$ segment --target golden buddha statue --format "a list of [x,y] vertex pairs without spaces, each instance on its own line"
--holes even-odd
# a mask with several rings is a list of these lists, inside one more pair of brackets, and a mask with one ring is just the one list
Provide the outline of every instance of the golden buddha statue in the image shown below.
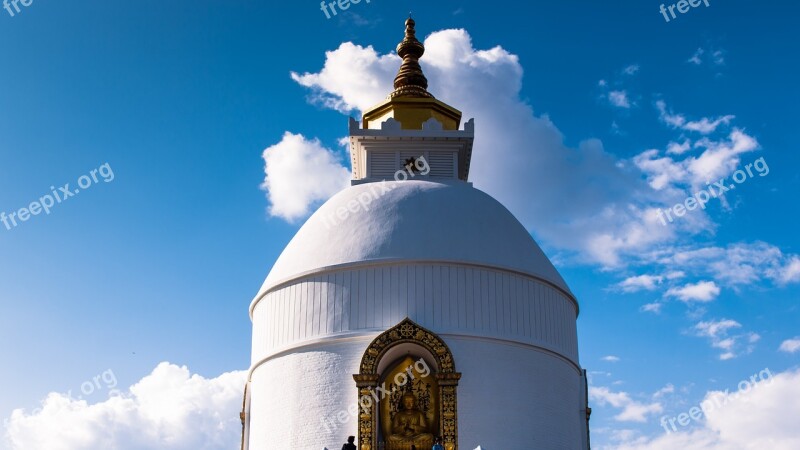
[[402,400],[403,410],[396,412],[391,424],[391,432],[386,440],[387,446],[387,450],[410,450],[412,445],[419,449],[424,449],[431,448],[433,444],[433,435],[429,433],[427,421],[424,413],[417,408],[416,403],[416,398],[413,394],[409,393],[402,396]]

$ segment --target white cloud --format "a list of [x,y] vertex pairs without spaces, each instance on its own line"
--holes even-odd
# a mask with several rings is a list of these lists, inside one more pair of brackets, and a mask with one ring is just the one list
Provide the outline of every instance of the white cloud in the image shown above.
[[663,408],[660,403],[656,402],[652,403],[645,403],[634,400],[626,392],[614,392],[605,387],[589,387],[589,399],[603,406],[608,405],[621,410],[614,418],[618,421],[624,422],[628,421],[633,422],[647,422],[647,417],[662,412]]
[[[800,371],[796,370],[773,375],[770,379],[757,383],[756,387],[719,407],[708,408],[704,421],[699,422],[699,428],[685,431],[680,429],[676,432],[669,428],[669,433],[661,431],[654,436],[646,436],[625,434],[619,437],[616,443],[597,447],[601,450],[736,450],[795,450],[800,448],[800,429],[796,426],[797,418],[800,414],[800,402],[787,400],[800,398]],[[707,393],[704,400],[711,400],[724,393],[713,391]]]
[[714,132],[721,125],[727,125],[736,117],[732,115],[721,116],[715,119],[705,118],[695,121],[688,121],[684,115],[680,114],[676,114],[668,111],[666,104],[663,100],[656,101],[656,107],[659,111],[661,120],[667,124],[674,128],[681,129],[687,131],[691,131],[706,135]]
[[715,181],[714,178],[730,175],[740,164],[740,154],[751,152],[761,148],[757,140],[738,129],[734,129],[729,135],[728,140],[713,141],[707,138],[703,138],[695,143],[695,147],[707,148],[698,158],[689,158],[688,169],[697,177],[705,177],[707,181]]
[[682,115],[678,114],[674,114],[667,111],[666,103],[662,100],[658,100],[655,104],[660,113],[660,119],[665,123],[675,128],[679,128],[686,124],[686,118]]
[[743,154],[755,151],[760,147],[756,139],[735,128],[726,138],[714,141],[705,138],[695,143],[694,148],[702,147],[706,149],[701,154],[676,160],[673,156],[662,156],[659,151],[654,149],[645,151],[634,157],[633,161],[639,169],[647,175],[650,186],[657,190],[663,190],[678,189],[687,193],[692,193],[707,189],[708,184],[728,177],[742,165],[741,159]]
[[659,390],[655,393],[654,392],[653,398],[658,398],[662,397],[667,394],[671,394],[675,392],[675,387],[673,384],[669,383],[664,387]]
[[668,273],[664,276],[669,280],[674,280],[679,279],[685,277],[685,272],[681,271],[672,271]]
[[670,142],[667,147],[666,153],[668,154],[680,155],[692,149],[691,141],[687,139],[682,143]]
[[727,286],[735,287],[741,285],[748,285],[768,280],[781,285],[800,281],[800,258],[796,255],[785,255],[778,247],[762,242],[745,243],[741,242],[731,244],[726,247],[713,246],[689,249],[677,249],[670,254],[660,255],[657,259],[659,263],[671,268],[679,268],[689,271],[698,276],[711,276],[717,282]]
[[622,108],[630,108],[631,104],[626,91],[622,90],[615,90],[609,92],[608,97],[610,103],[614,106]]
[[755,344],[761,339],[760,335],[752,332],[735,335],[729,334],[733,330],[740,329],[742,326],[739,322],[728,319],[715,320],[706,321],[701,321],[695,325],[694,330],[697,336],[704,337],[709,339],[713,348],[719,349],[722,351],[719,356],[719,360],[727,360],[732,359],[744,353],[750,353],[754,350]]
[[33,413],[17,410],[12,413],[6,429],[6,440],[12,450],[46,449],[51,450],[88,450],[105,449],[126,450],[157,449],[170,450],[218,450],[236,448],[240,440],[241,424],[238,416],[241,408],[246,371],[229,372],[212,379],[190,374],[188,368],[162,362],[153,371],[120,396],[113,396],[102,402],[89,404],[84,400],[75,400],[64,394],[52,393],[44,400],[41,410]]
[[725,63],[724,52],[723,50],[704,49],[703,47],[699,47],[695,52],[687,61],[688,62],[697,65],[702,65],[704,61],[704,55],[710,55],[710,61],[712,65],[716,66],[720,66]]
[[[606,79],[601,79],[598,83],[598,85],[601,89],[602,93],[599,98],[607,100],[612,106],[625,109],[629,109],[636,104],[631,99],[627,90],[619,88],[619,89],[610,90],[610,84]],[[636,63],[623,68],[620,73],[625,76],[633,76],[638,72],[640,67]],[[621,82],[618,81],[613,83],[616,86],[622,86]],[[613,126],[614,130],[618,128],[617,126]]]
[[[678,154],[674,147],[671,152],[663,153],[656,149],[647,150],[633,157],[632,162],[646,177],[650,187],[661,194],[661,201],[667,204],[667,208],[684,201],[698,192],[705,191],[711,202],[720,201],[723,207],[730,209],[726,194],[719,194],[719,187],[709,188],[711,182],[727,185],[726,179],[743,165],[742,160],[743,155],[758,149],[759,145],[756,139],[735,128],[728,136],[715,140],[703,138],[695,143],[693,148],[705,148],[700,154]],[[687,236],[701,234],[716,227],[708,215],[706,208],[700,207],[670,223],[670,227],[678,227],[680,234]],[[658,223],[667,225],[662,212]],[[711,189],[715,189],[713,194],[707,193]]]
[[717,50],[712,53],[713,61],[714,65],[720,65],[724,64],[725,61],[723,51],[719,50]]
[[301,135],[286,132],[280,142],[265,149],[263,153],[265,177],[262,187],[267,193],[271,205],[269,209],[269,214],[291,221],[305,217],[315,203],[326,200],[335,193],[346,187],[351,176],[349,171],[338,162],[334,152],[322,146],[318,140],[308,140]]
[[688,179],[688,174],[686,168],[681,164],[669,157],[662,157],[657,149],[649,149],[637,155],[633,158],[633,162],[642,172],[648,176],[649,185],[654,189],[658,191],[674,189],[676,184],[683,183],[685,184]]
[[769,271],[768,275],[780,284],[784,285],[789,283],[800,282],[800,257],[794,255],[787,260],[784,264]]
[[664,278],[663,276],[656,276],[644,274],[644,275],[633,276],[626,279],[619,283],[618,286],[625,292],[636,292],[642,290],[646,290],[651,291],[656,289],[662,282]]
[[666,296],[676,297],[683,302],[693,302],[691,301],[706,302],[712,301],[720,294],[720,288],[712,281],[702,281],[694,284],[687,284],[681,287],[670,288],[666,293]]
[[714,132],[721,124],[727,125],[736,117],[732,115],[725,115],[727,116],[722,116],[715,119],[702,118],[698,121],[690,121],[685,123],[682,127],[684,130],[697,132],[703,134],[709,134]]
[[701,58],[704,53],[704,52],[703,48],[698,48],[691,58],[687,61],[692,63],[698,65],[702,64],[702,60]]
[[655,303],[651,303],[643,305],[640,309],[643,312],[651,312],[655,314],[660,314],[662,306],[662,304],[657,302],[653,302]]
[[[476,186],[497,198],[540,238],[563,250],[575,252],[583,258],[611,266],[621,264],[621,253],[634,252],[671,238],[675,230],[660,225],[650,202],[658,201],[658,194],[651,191],[636,172],[605,151],[601,142],[595,139],[586,140],[574,148],[567,147],[560,132],[546,115],[538,115],[520,96],[523,70],[517,56],[498,46],[487,50],[474,49],[468,32],[460,29],[434,32],[425,39],[426,52],[421,62],[430,84],[429,90],[439,99],[457,107],[464,113],[464,119],[475,117],[477,139],[475,143],[470,177]],[[296,81],[312,90],[312,100],[340,111],[363,110],[383,100],[390,90],[399,61],[396,55],[378,55],[372,48],[346,43],[326,54],[326,61],[320,73],[291,74]],[[536,197],[524,196],[521,192],[540,192]],[[535,153],[519,150],[536,147]]]
[[705,336],[715,338],[726,335],[729,330],[741,327],[741,324],[733,320],[727,319],[723,319],[715,322],[711,321],[698,323],[695,327],[701,336]]
[[610,362],[619,362],[620,360],[620,358],[616,356],[612,355],[608,355],[601,358],[603,361]]
[[622,72],[627,75],[633,75],[639,71],[641,67],[637,64],[633,64],[624,68]]
[[356,110],[362,111],[374,105],[392,91],[392,82],[400,63],[400,59],[396,54],[379,55],[371,46],[363,47],[346,41],[336,50],[327,52],[324,67],[319,73],[291,74],[291,78],[303,86],[313,89],[312,100],[332,109],[346,113]]
[[800,337],[796,337],[794,338],[785,340],[780,344],[779,350],[785,352],[790,353],[794,353],[800,351]]

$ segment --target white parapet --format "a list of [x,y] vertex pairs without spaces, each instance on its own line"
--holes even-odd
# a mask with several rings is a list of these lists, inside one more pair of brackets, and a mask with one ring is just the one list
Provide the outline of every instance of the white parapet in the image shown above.
[[407,158],[424,156],[431,165],[432,170],[429,176],[435,178],[450,178],[464,181],[468,179],[474,136],[474,118],[466,122],[463,130],[444,130],[441,123],[433,118],[424,123],[422,130],[407,130],[401,129],[400,123],[391,118],[383,122],[381,129],[362,129],[356,120],[351,117],[349,125],[351,158],[354,184],[389,179],[397,170],[401,170]]

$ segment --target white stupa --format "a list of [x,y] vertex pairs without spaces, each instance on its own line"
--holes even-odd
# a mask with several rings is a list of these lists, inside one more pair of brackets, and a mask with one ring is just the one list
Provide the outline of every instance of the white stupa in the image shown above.
[[520,222],[500,203],[468,182],[474,128],[471,120],[460,129],[461,113],[431,96],[417,60],[425,50],[414,34],[414,21],[406,21],[406,36],[397,49],[403,61],[389,99],[363,114],[362,126],[350,119],[353,185],[331,198],[311,216],[281,254],[249,308],[253,324],[252,363],[244,399],[242,450],[340,448],[351,435],[360,450],[427,450],[438,437],[446,450],[484,448],[508,450],[587,450],[589,446],[586,380],[578,359],[576,321],[579,305],[560,275]]

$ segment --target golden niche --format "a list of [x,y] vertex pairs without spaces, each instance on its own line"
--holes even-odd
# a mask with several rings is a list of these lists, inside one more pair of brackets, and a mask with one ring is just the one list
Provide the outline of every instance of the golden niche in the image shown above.
[[[408,450],[414,445],[419,450],[428,450],[423,447],[407,443],[425,438],[417,435],[429,434],[441,437],[445,450],[458,450],[457,388],[461,375],[456,369],[452,353],[445,342],[438,336],[407,318],[374,338],[363,354],[358,373],[353,375],[358,391],[358,401],[362,403],[364,396],[376,398],[375,402],[362,410],[358,419],[358,441],[360,450],[387,450],[388,436],[396,434],[400,439],[392,439],[392,445],[398,444],[402,450]],[[416,401],[407,410],[413,413],[420,411],[426,423],[428,432],[406,433],[412,435],[403,437],[403,433],[394,433],[392,425],[393,413],[404,410],[398,387],[393,394],[391,388],[393,382],[411,391]],[[408,357],[391,359],[388,365],[391,369],[378,372],[378,367],[391,349],[399,345],[418,347],[419,351],[407,352]],[[404,382],[401,372],[407,372],[410,365],[414,376],[413,380]],[[413,360],[414,355],[427,354],[431,360]],[[436,372],[420,378],[435,366]],[[420,415],[416,414],[415,424],[421,423]],[[406,418],[414,416],[405,413]],[[398,420],[398,429],[402,426]]]
[[[414,360],[411,356],[406,356],[387,373],[383,381],[389,394],[380,402],[380,421],[386,450],[410,450],[413,444],[418,450],[429,449],[434,445],[434,435],[439,429],[439,386],[428,364],[423,364],[421,359]],[[423,369],[422,373],[417,369]]]

